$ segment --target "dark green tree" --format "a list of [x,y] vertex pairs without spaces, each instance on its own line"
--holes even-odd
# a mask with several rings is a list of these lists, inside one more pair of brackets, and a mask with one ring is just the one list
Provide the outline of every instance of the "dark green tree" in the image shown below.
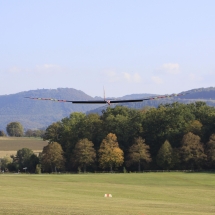
[[62,135],[62,131],[63,131],[62,127],[62,123],[61,122],[58,122],[54,123],[49,126],[48,127],[45,132],[43,139],[45,140],[49,140],[51,142],[59,142]]
[[25,136],[28,137],[32,137],[33,135],[33,130],[29,129],[25,132]]
[[157,165],[159,166],[163,169],[167,170],[171,169],[171,168],[173,165],[173,150],[171,145],[168,140],[166,140],[159,150],[156,158]]
[[215,108],[207,105],[205,102],[197,101],[199,102],[192,103],[188,105],[190,109],[193,113],[195,116],[196,120],[197,120],[202,124],[201,133],[201,138],[202,142],[206,143],[208,141],[211,134],[215,133]]
[[39,137],[43,138],[43,137],[45,133],[45,131],[44,130],[36,129],[38,130],[27,129],[29,130],[25,131],[25,136],[28,137],[36,137],[34,138]]
[[6,136],[5,132],[2,130],[0,130],[0,137],[2,137]]
[[28,148],[23,148],[19,150],[18,149],[16,156],[16,161],[18,164],[20,172],[21,170],[22,172],[23,168],[27,167],[27,170],[30,171],[31,171],[31,167],[30,162],[31,156],[35,155],[34,154],[32,150]]
[[6,128],[7,132],[9,136],[13,136],[20,137],[24,135],[24,130],[22,125],[20,124],[22,123],[16,122],[12,122],[8,124]]
[[157,155],[158,151],[163,143],[168,139],[172,143],[172,147],[175,148],[180,147],[180,143],[183,136],[187,131],[187,129],[189,122],[194,120],[195,116],[190,109],[188,105],[182,104],[176,102],[176,103],[161,105],[157,108],[151,108],[144,114],[144,118],[142,122],[143,130],[143,136],[147,143],[150,143],[150,147],[151,155],[154,159]]
[[40,163],[39,160],[38,156],[34,154],[32,154],[29,159],[28,168],[29,171],[31,172],[35,172],[36,168],[36,166]]
[[123,150],[124,151],[128,151],[128,150],[132,143],[134,138],[137,137],[141,136],[143,131],[142,126],[143,115],[140,111],[126,107],[121,106],[117,106],[113,108],[108,107],[105,111],[103,111],[101,118],[103,122],[103,130],[104,134],[103,139],[107,134],[112,133],[116,134],[119,145]]

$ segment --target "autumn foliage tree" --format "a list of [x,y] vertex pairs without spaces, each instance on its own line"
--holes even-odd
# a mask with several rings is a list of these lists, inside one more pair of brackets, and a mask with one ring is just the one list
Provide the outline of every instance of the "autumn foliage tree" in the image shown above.
[[206,145],[206,151],[208,164],[213,168],[215,168],[215,134],[212,134],[210,137],[210,138]]
[[94,144],[86,138],[79,140],[75,147],[73,151],[73,155],[72,160],[74,163],[76,165],[83,168],[84,172],[86,172],[86,167],[90,165],[95,162],[96,157],[96,153],[94,147],[93,149]]
[[63,151],[61,145],[56,142],[51,142],[53,143],[50,143],[46,146],[43,149],[41,156],[41,160],[42,168],[47,171],[49,171],[51,170],[52,172],[57,170],[58,169],[62,169],[64,166],[64,162]]
[[206,160],[206,156],[204,152],[204,148],[202,142],[201,144],[200,137],[190,132],[183,136],[181,150],[181,159],[185,167],[193,169],[200,168],[201,168],[202,165],[204,160]]
[[[143,110],[119,106],[113,107],[109,107],[105,110],[103,110],[101,115],[95,114],[86,114],[74,112],[68,117],[62,119],[61,121],[54,123],[47,128],[43,139],[52,142],[57,142],[61,145],[64,152],[64,157],[66,161],[66,167],[69,172],[71,169],[71,156],[78,141],[86,138],[93,142],[95,150],[99,150],[102,141],[106,136],[108,134],[115,134],[120,148],[128,155],[129,150],[133,143],[134,138],[141,136],[145,139],[146,143],[150,146],[150,154],[153,160],[146,168],[156,168],[160,167],[156,163],[157,154],[166,140],[170,142],[173,149],[172,162],[171,167],[166,166],[161,168],[181,169],[184,168],[200,168],[204,167],[211,168],[212,165],[209,153],[212,149],[207,143],[211,134],[215,133],[215,108],[207,105],[203,102],[198,102],[186,104],[178,103],[180,102],[165,103],[172,100],[164,100],[164,105],[160,105],[156,108],[150,108]],[[182,140],[185,134],[187,134],[190,132],[194,135],[198,135],[200,139],[196,149],[195,140],[192,142]],[[206,149],[208,159],[205,159],[204,149]],[[98,158],[102,157],[98,153]],[[104,163],[99,165],[104,167]],[[187,147],[189,151],[185,151]]]
[[203,126],[201,122],[197,120],[192,120],[194,121],[191,121],[187,128],[189,133],[190,132],[191,132],[196,135],[201,135],[201,131],[202,127]]
[[124,161],[124,154],[122,150],[120,149],[118,144],[116,135],[112,133],[109,133],[102,142],[98,151],[99,155],[99,162],[101,167],[104,168],[110,168],[111,173],[113,168],[114,167],[118,167],[122,165]]
[[134,143],[129,149],[127,165],[129,166],[133,163],[139,164],[138,165],[138,170],[140,173],[141,169],[141,164],[147,163],[151,161],[151,158],[149,150],[150,148],[149,146],[145,144],[145,140],[140,137],[137,138],[136,137]]

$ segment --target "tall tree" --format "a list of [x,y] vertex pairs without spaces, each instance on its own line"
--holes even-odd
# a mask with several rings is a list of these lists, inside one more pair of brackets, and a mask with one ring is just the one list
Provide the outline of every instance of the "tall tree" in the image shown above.
[[150,148],[149,146],[145,144],[145,140],[140,137],[136,138],[135,137],[134,144],[129,148],[128,155],[128,160],[127,165],[130,166],[130,164],[134,163],[138,164],[138,170],[140,173],[141,169],[141,164],[147,163],[151,161],[151,158],[149,150]]
[[205,102],[197,101],[199,102],[192,103],[188,105],[189,107],[195,115],[195,118],[202,124],[201,133],[201,140],[206,143],[208,140],[211,134],[215,133],[215,108],[207,105]]
[[0,162],[1,166],[2,171],[3,170],[7,169],[9,163],[10,165],[13,161],[14,160],[10,157],[6,156],[0,159],[2,160]]
[[113,168],[114,167],[118,167],[122,165],[124,161],[124,155],[123,151],[119,148],[119,144],[118,144],[116,135],[110,132],[102,142],[100,146],[100,148],[98,152],[99,154],[99,162],[101,167],[104,168],[110,168],[111,173]]
[[146,142],[150,143],[150,151],[152,157],[156,157],[158,151],[163,143],[168,139],[172,144],[172,148],[176,148],[180,147],[180,143],[183,136],[187,131],[187,127],[190,121],[193,121],[195,118],[195,116],[187,105],[178,103],[176,103],[161,105],[157,108],[151,108],[144,114],[144,118],[142,122],[143,126],[143,136]]
[[200,137],[197,135],[192,134],[194,133],[189,132],[183,136],[181,150],[181,159],[183,163],[184,165],[185,163],[185,167],[193,169],[200,168],[202,167],[206,158],[206,156],[204,152],[204,148],[202,142],[201,144]]
[[171,168],[173,165],[173,150],[171,145],[168,140],[166,140],[159,150],[156,158],[157,165],[163,168],[163,169],[167,169],[167,170]]
[[60,144],[56,142],[51,142],[53,143],[50,143],[46,146],[44,147],[41,155],[41,159],[42,167],[45,171],[49,171],[51,170],[52,172],[57,171],[57,168],[60,169],[64,167],[64,161],[63,152],[62,148]]
[[142,119],[143,119],[142,115],[143,115],[140,111],[126,107],[121,106],[117,106],[113,108],[108,107],[104,112],[103,110],[103,116],[102,114],[101,118],[103,122],[103,132],[105,133],[105,137],[108,133],[112,133],[116,134],[119,145],[124,151],[127,151],[128,149],[131,145],[133,141],[134,137],[142,136],[141,135],[143,130],[142,127]]
[[211,168],[215,168],[215,134],[212,134],[210,137],[210,138],[206,145],[206,151],[208,164]]
[[2,130],[0,130],[0,135],[1,137],[6,136],[5,132]]
[[94,148],[92,147],[94,146],[93,143],[86,138],[79,140],[77,144],[76,143],[72,156],[73,154],[72,160],[74,163],[74,164],[79,166],[83,168],[85,173],[86,171],[86,167],[90,165],[95,162],[96,157],[96,153]]
[[36,156],[38,155],[32,154],[29,159],[28,168],[30,172],[35,172],[36,168],[36,167],[39,163],[39,158]]
[[22,125],[20,124],[22,123],[16,122],[12,122],[8,124],[7,125],[6,129],[9,136],[13,136],[20,137],[24,135],[24,130]]
[[62,135],[62,123],[60,122],[57,122],[53,123],[49,126],[48,127],[45,132],[43,139],[45,140],[49,140],[51,142],[58,142],[60,139]]
[[20,171],[21,170],[26,167],[27,167],[28,170],[30,170],[30,159],[33,154],[34,154],[32,150],[28,148],[23,148],[19,150],[18,149],[16,156],[16,160],[19,166]]

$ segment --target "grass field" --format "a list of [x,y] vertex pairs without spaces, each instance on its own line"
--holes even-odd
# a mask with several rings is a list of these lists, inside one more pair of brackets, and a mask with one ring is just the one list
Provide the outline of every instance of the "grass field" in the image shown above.
[[48,144],[48,142],[41,139],[24,137],[0,137],[0,158],[5,157],[3,156],[8,156],[16,154],[17,150],[24,148],[28,148],[32,149],[35,153],[37,153],[41,152],[44,146]]
[[[1,205],[0,210],[0,214],[53,214],[96,215],[171,215],[176,215],[191,214],[198,215],[215,214],[215,174],[203,173],[144,173],[138,174],[132,173],[122,174],[84,174],[50,175],[0,174],[0,180],[1,192],[0,199]],[[113,198],[104,198],[105,193],[111,193]]]

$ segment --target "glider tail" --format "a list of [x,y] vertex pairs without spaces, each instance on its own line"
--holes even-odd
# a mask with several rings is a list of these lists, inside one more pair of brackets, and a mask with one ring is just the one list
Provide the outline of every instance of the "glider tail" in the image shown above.
[[104,99],[104,101],[106,101],[105,94],[105,90],[103,85],[103,87]]

